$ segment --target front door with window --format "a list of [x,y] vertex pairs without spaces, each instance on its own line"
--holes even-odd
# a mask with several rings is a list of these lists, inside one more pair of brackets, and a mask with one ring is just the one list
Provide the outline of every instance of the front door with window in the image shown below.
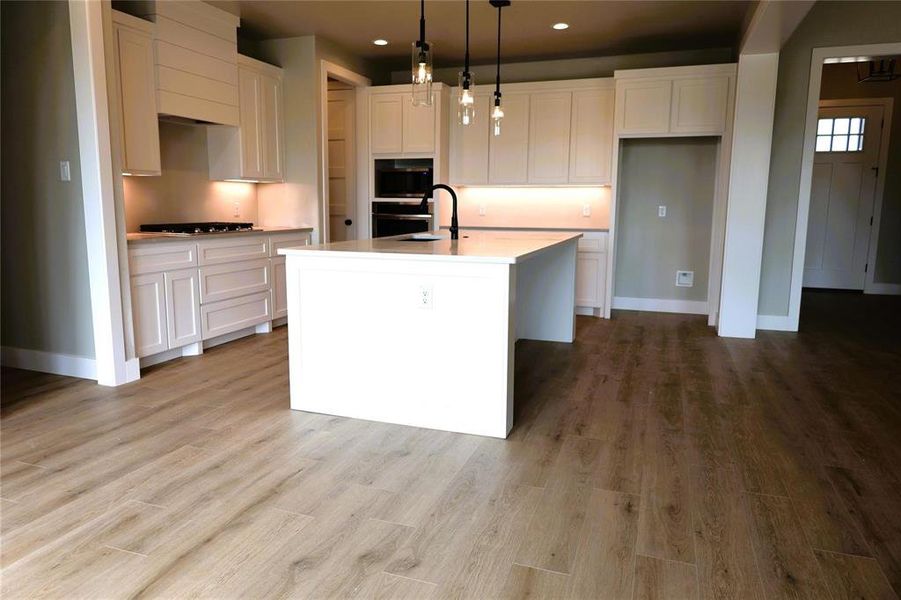
[[864,290],[870,240],[882,129],[883,108],[879,106],[820,107],[817,127],[816,148],[813,172],[803,283],[805,287]]

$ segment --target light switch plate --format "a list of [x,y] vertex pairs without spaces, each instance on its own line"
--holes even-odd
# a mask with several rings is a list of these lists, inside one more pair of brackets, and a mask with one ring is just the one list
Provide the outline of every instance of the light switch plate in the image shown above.
[[660,218],[666,217],[667,212],[667,208],[665,205],[661,205],[659,206],[658,207],[658,217],[662,217]]
[[69,161],[59,161],[59,177],[60,181],[66,182],[71,181],[71,176],[70,165]]
[[678,287],[693,287],[693,281],[694,271],[676,271],[676,280],[675,285]]

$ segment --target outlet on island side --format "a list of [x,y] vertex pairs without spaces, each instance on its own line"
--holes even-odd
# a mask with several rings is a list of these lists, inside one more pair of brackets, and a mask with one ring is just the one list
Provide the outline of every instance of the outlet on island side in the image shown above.
[[417,304],[420,309],[424,309],[431,310],[433,306],[433,288],[431,284],[421,284],[418,289]]

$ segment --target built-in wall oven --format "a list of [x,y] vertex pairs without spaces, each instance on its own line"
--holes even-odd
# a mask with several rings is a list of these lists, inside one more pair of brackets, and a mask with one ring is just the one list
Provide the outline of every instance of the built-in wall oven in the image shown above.
[[423,232],[432,230],[433,203],[429,203],[424,211],[419,201],[410,202],[384,201],[372,201],[372,238]]
[[433,180],[433,159],[375,159],[374,164],[374,197],[387,199],[404,198],[414,198],[419,199],[432,188]]

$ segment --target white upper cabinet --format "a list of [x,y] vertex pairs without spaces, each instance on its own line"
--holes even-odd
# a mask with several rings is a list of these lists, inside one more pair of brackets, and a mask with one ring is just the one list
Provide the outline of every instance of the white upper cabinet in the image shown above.
[[608,78],[509,84],[504,88],[502,102],[505,115],[501,125],[501,134],[495,137],[491,130],[492,86],[477,86],[475,95],[476,107],[475,122],[465,127],[457,123],[455,114],[451,115],[450,164],[450,183],[462,185],[602,185],[609,184],[613,141],[614,95],[613,80]]
[[436,101],[430,106],[413,106],[411,93],[388,93],[378,92],[370,95],[370,150],[372,154],[433,154],[436,150]]
[[404,153],[433,153],[435,149],[435,102],[428,106],[413,106],[412,101],[412,96],[405,95],[403,106],[403,114],[402,149]]
[[732,101],[735,72],[735,64],[616,71],[616,121],[617,135],[629,137],[674,136],[695,135],[721,135],[726,131],[728,117]]
[[499,136],[490,135],[489,150],[489,184],[521,184],[528,181],[529,152],[530,95],[525,93],[505,93],[502,99],[504,115],[501,125],[501,132]]
[[[488,183],[489,146],[490,128],[489,120],[491,97],[486,94],[474,96],[474,103],[475,113],[473,122],[466,126],[461,125],[457,120],[455,110],[452,111],[451,139],[450,144],[451,151],[450,162],[450,180],[455,183],[465,185],[483,185]],[[455,94],[451,102],[451,107],[456,109],[457,99]]]
[[730,79],[726,76],[715,76],[674,80],[672,95],[671,133],[705,133],[718,134],[725,130]]
[[281,88],[282,72],[280,68],[241,55],[238,75],[239,127],[211,125],[207,129],[210,178],[215,180],[284,181],[283,159],[283,117]]
[[569,182],[576,184],[609,184],[611,179],[611,163],[613,143],[614,91],[614,89],[582,90],[573,92],[572,101],[572,122],[570,135],[571,141],[569,167]]
[[371,126],[370,133],[370,145],[372,154],[403,153],[403,134],[405,94],[373,94],[370,101],[370,122]]
[[628,81],[621,84],[617,83],[616,105],[622,108],[617,112],[619,132],[629,134],[668,132],[669,127],[672,85],[671,80],[652,80],[650,81]]
[[146,175],[159,175],[161,171],[159,133],[156,99],[153,50],[153,23],[113,10],[115,59],[120,106],[120,123],[122,154],[122,169],[124,173]]
[[567,183],[569,174],[571,110],[572,94],[568,92],[533,93],[530,98],[529,153],[528,182],[534,184],[556,184]]

